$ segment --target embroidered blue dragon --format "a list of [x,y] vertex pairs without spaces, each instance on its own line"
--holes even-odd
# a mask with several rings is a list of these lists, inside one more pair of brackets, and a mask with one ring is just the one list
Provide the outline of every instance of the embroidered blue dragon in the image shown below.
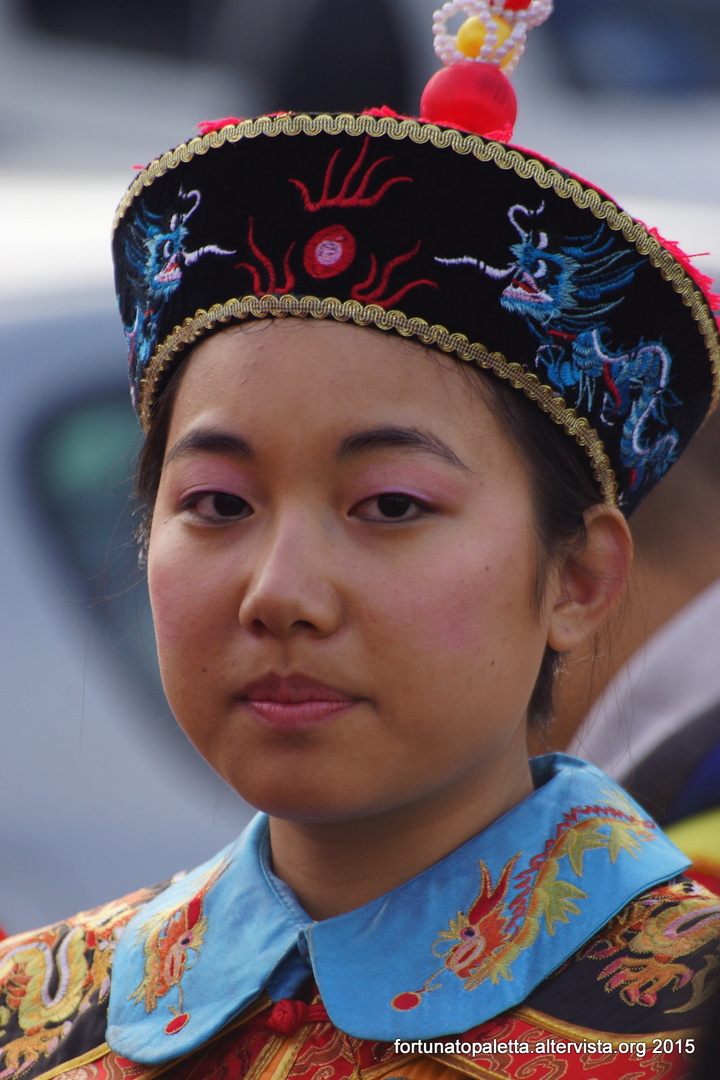
[[189,234],[187,222],[201,204],[201,194],[197,189],[185,192],[181,186],[178,193],[178,208],[169,216],[154,213],[141,206],[129,226],[125,242],[125,257],[135,299],[134,321],[125,327],[133,373],[133,395],[150,358],[160,316],[164,305],[181,284],[184,269],[206,255],[231,255],[236,253],[211,244],[190,251],[185,245]]
[[622,290],[632,281],[643,260],[628,249],[602,224],[591,234],[554,242],[538,222],[544,211],[544,204],[534,211],[518,204],[508,210],[508,218],[520,239],[509,247],[510,259],[506,268],[496,268],[468,255],[452,259],[436,258],[443,265],[471,265],[496,281],[510,280],[501,293],[501,305],[509,312],[521,316],[539,341],[535,362],[544,367],[549,381],[577,411],[594,411],[605,428],[621,425],[619,445],[621,462],[630,472],[630,491],[636,490],[646,478],[660,478],[677,457],[679,437],[668,416],[679,401],[671,386],[672,358],[663,343],[641,340],[632,346],[615,350],[608,345],[609,328],[606,317],[624,301]]

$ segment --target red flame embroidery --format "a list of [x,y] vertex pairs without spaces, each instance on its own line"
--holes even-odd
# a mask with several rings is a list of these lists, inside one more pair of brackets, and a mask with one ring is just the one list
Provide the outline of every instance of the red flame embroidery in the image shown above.
[[290,183],[297,187],[302,196],[305,209],[312,212],[329,207],[370,207],[379,203],[391,186],[403,182],[412,183],[412,178],[407,176],[393,177],[387,180],[372,194],[367,194],[373,174],[384,163],[393,160],[391,156],[381,157],[365,168],[355,191],[351,193],[353,183],[365,162],[371,136],[366,136],[362,149],[357,159],[348,172],[337,194],[331,196],[330,191],[335,165],[341,152],[341,147],[332,155],[325,174],[323,189],[319,199],[313,200],[307,186],[300,180],[290,178]]
[[419,279],[405,285],[388,297],[381,299],[388,285],[391,274],[396,267],[412,259],[419,251],[421,244],[420,239],[412,250],[389,261],[384,268],[379,282],[374,289],[371,288],[377,277],[377,258],[371,254],[371,268],[368,277],[362,282],[354,286],[351,291],[352,298],[363,302],[375,303],[381,307],[386,308],[397,302],[410,290],[421,285],[426,285],[438,289],[437,283],[428,279]]
[[291,244],[286,253],[283,264],[283,270],[285,277],[285,282],[282,287],[278,287],[276,271],[271,260],[258,246],[254,238],[254,220],[251,216],[248,227],[248,244],[253,254],[267,273],[267,286],[263,289],[260,270],[251,264],[242,262],[235,265],[235,269],[245,269],[249,271],[253,280],[253,293],[259,296],[265,293],[272,293],[283,294],[291,291],[295,283],[295,278],[289,264],[291,254],[295,246],[295,241]]

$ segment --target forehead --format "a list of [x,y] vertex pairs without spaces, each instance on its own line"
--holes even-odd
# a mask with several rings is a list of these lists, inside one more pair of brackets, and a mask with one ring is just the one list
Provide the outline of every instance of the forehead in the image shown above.
[[438,426],[462,436],[480,437],[489,429],[502,435],[488,405],[492,396],[479,380],[487,377],[462,368],[459,361],[394,335],[330,320],[274,319],[232,327],[205,340],[193,350],[176,396],[170,428],[172,434],[197,422],[250,425],[258,430],[295,419],[306,434],[352,424],[387,421]]

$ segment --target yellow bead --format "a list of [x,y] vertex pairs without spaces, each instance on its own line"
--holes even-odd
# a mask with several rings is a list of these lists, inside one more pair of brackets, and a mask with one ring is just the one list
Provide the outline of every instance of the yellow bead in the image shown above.
[[479,54],[486,36],[485,28],[478,16],[471,16],[461,26],[457,35],[456,48],[468,58],[475,59]]
[[[485,25],[478,16],[472,16],[463,23],[458,32],[456,42],[457,50],[470,59],[474,59],[478,57],[485,41],[486,35]],[[499,17],[492,18],[497,39],[497,47],[503,44],[511,34],[512,28],[507,21]]]

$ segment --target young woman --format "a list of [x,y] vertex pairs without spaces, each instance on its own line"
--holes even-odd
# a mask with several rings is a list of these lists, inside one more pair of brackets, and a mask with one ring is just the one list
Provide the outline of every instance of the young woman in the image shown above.
[[260,814],[234,845],[174,883],[2,944],[2,1077],[392,1077],[682,1077],[691,1069],[695,1034],[718,969],[718,901],[681,875],[688,863],[621,790],[597,770],[559,754],[527,762],[526,728],[548,720],[557,657],[597,632],[619,602],[631,555],[625,516],[671,465],[718,397],[720,344],[709,302],[687,263],[600,192],[532,154],[432,123],[381,112],[357,116],[282,116],[208,125],[203,136],[156,160],[137,177],[118,210],[115,235],[118,293],[129,341],[133,397],[147,436],[140,469],[149,580],[164,686],[178,721],[207,760]]

